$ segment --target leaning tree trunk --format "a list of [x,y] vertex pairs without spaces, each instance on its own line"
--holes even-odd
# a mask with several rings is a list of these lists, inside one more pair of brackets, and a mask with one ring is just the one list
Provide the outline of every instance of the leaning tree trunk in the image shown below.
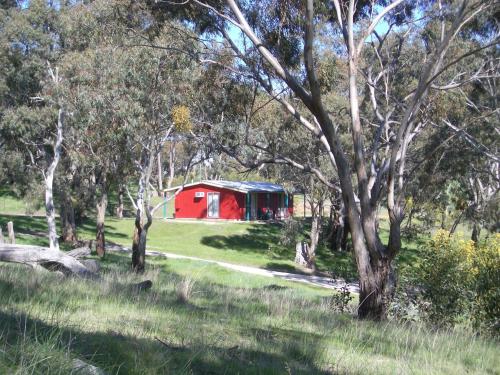
[[106,191],[102,191],[101,196],[96,206],[97,213],[96,230],[96,252],[99,257],[102,258],[105,256],[105,215],[107,207],[108,202],[107,193]]

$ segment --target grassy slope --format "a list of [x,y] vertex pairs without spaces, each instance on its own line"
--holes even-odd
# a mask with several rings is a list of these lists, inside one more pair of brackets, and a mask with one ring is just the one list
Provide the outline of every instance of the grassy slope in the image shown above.
[[[414,373],[419,374],[498,373],[500,355],[497,343],[474,337],[464,332],[430,332],[417,325],[402,326],[392,323],[381,325],[358,321],[347,315],[332,314],[329,304],[329,291],[294,283],[233,272],[214,265],[184,260],[150,260],[146,277],[154,280],[152,291],[138,294],[127,286],[141,279],[127,272],[129,257],[111,254],[104,263],[104,279],[100,282],[67,279],[62,282],[54,274],[36,274],[20,266],[0,265],[0,373],[71,373],[70,359],[79,358],[100,366],[112,373],[134,374],[175,373],[246,373],[250,374],[315,373],[363,374]],[[198,223],[188,224],[154,221],[148,245],[179,253],[268,267],[290,268],[293,251],[277,247],[278,226],[231,223],[210,225]],[[46,240],[38,235],[46,230],[45,218],[0,215],[0,226],[14,219],[18,242],[46,245]],[[107,221],[108,240],[129,245],[133,224],[130,219],[120,220]],[[333,256],[324,249],[319,257],[321,267],[348,274],[352,271],[352,263],[348,255]],[[187,280],[195,282],[189,302],[180,302],[177,295]],[[80,229],[80,237],[93,238],[94,223],[88,220]],[[415,260],[414,244],[410,244],[400,263],[408,265]]]
[[[406,327],[390,323],[381,325],[358,321],[346,315],[332,313],[324,291],[306,287],[292,288],[286,282],[238,274],[216,266],[187,261],[152,261],[147,274],[140,278],[127,272],[128,258],[113,254],[104,263],[104,279],[99,282],[68,279],[62,282],[53,274],[36,274],[20,266],[0,265],[0,373],[70,373],[70,359],[79,358],[104,368],[112,374],[153,374],[158,373],[185,374],[288,374],[379,374],[404,373],[421,374],[498,373],[500,353],[495,343],[459,332],[428,332],[416,325]],[[186,280],[182,274],[189,274],[196,281],[187,302],[181,302],[177,295]],[[129,284],[148,277],[155,284],[151,291],[139,293],[132,291]]]

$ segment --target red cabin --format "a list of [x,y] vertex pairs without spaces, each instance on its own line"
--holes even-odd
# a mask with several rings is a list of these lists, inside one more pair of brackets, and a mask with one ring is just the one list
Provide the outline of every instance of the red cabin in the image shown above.
[[174,218],[207,219],[258,220],[283,219],[293,214],[293,198],[280,185],[264,182],[241,182],[213,180],[207,180],[189,184],[164,190],[166,192],[176,192]]

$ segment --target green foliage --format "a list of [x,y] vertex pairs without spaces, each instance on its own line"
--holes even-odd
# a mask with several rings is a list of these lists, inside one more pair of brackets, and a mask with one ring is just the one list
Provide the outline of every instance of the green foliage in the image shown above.
[[430,320],[435,323],[444,324],[451,324],[462,318],[469,308],[472,297],[473,277],[471,273],[473,244],[468,241],[459,240],[455,237],[450,237],[448,232],[440,229],[425,246],[422,254],[423,258],[419,271],[422,283],[424,299],[430,302],[428,313]]
[[337,292],[332,295],[329,300],[330,306],[333,312],[342,313],[346,312],[348,308],[350,303],[354,298],[353,294],[349,291],[348,287],[345,285]]
[[451,237],[445,230],[439,230],[422,249],[422,260],[416,272],[416,281],[422,288],[422,298],[424,302],[425,313],[430,322],[440,325],[451,325],[462,322],[472,321],[476,328],[485,329],[498,333],[500,315],[498,306],[500,294],[499,290],[500,270],[500,236],[497,234],[478,244],[470,240],[465,240],[456,235]]
[[475,287],[475,297],[472,309],[473,313],[472,317],[477,327],[483,329],[498,333],[500,329],[500,234],[496,233],[479,244],[474,257]]

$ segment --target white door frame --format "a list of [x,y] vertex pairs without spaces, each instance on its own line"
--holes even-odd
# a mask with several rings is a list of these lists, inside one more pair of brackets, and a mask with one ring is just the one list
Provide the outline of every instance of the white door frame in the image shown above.
[[[220,193],[218,192],[208,192],[207,195],[207,218],[219,218],[220,214]],[[214,201],[213,198],[216,194],[217,198],[216,201],[217,203],[215,207],[213,204]],[[211,214],[211,202],[212,204],[212,208],[216,208],[215,209],[214,215]]]

